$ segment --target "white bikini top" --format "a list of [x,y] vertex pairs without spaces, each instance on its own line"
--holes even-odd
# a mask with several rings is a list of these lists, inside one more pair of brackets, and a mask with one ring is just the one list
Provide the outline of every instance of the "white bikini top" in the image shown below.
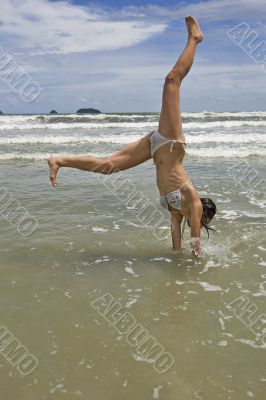
[[186,142],[181,141],[176,139],[170,139],[163,136],[158,132],[160,131],[153,131],[153,132],[150,138],[151,148],[151,156],[153,157],[155,152],[162,146],[166,144],[171,143],[171,146],[170,151],[172,152],[173,147],[174,143],[180,143],[186,145]]

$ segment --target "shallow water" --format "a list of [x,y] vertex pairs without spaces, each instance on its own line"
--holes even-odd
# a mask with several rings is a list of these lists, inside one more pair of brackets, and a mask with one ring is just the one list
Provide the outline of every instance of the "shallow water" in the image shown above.
[[[0,350],[1,390],[4,399],[127,399],[232,399],[264,399],[266,378],[265,371],[265,304],[266,284],[264,194],[265,165],[262,158],[204,157],[187,156],[186,168],[201,196],[209,195],[217,204],[218,212],[213,225],[218,233],[212,233],[208,242],[204,233],[204,256],[199,260],[193,258],[188,248],[188,228],[185,234],[184,248],[178,255],[170,249],[169,227],[161,224],[156,232],[161,232],[162,241],[154,233],[152,219],[147,226],[138,216],[138,207],[133,203],[120,202],[117,196],[127,179],[157,208],[158,194],[155,184],[154,167],[150,162],[122,174],[117,181],[84,172],[67,169],[60,171],[58,189],[50,188],[45,162],[9,159],[0,163],[1,230],[0,234],[1,322],[38,360],[38,367],[24,377]],[[129,319],[134,320],[169,354],[174,363],[166,372],[156,369],[153,356],[148,357],[129,341],[127,334],[118,331],[115,323],[126,311]],[[28,237],[31,227],[10,219],[3,210],[3,188],[37,220],[36,228]],[[120,307],[119,315],[104,316],[105,303],[98,299],[104,297]],[[244,173],[247,169],[252,172],[253,181]]]

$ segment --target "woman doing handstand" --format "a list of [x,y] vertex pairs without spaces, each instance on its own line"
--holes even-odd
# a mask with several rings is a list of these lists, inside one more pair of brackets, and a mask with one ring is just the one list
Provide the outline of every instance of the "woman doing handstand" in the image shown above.
[[68,167],[105,174],[109,174],[134,167],[153,157],[156,166],[157,184],[160,194],[160,205],[170,211],[171,219],[173,250],[181,249],[181,224],[183,217],[187,220],[191,230],[191,246],[195,255],[199,256],[201,251],[200,232],[203,226],[208,230],[208,225],[216,212],[216,207],[212,199],[201,199],[188,177],[182,164],[185,153],[186,142],[183,134],[180,110],[180,88],[182,80],[187,74],[192,66],[197,46],[204,38],[197,21],[194,17],[189,16],[185,18],[188,31],[188,38],[187,45],[173,68],[166,76],[163,90],[162,103],[158,129],[147,135],[138,141],[128,145],[112,155],[103,159],[88,156],[66,157],[51,157],[48,161],[50,168],[50,179],[54,187],[57,185],[56,176],[60,167]]

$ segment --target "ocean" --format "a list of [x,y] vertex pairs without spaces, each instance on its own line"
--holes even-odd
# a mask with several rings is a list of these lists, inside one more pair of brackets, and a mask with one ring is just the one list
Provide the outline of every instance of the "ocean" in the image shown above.
[[[218,210],[212,224],[216,231],[210,233],[210,240],[203,231],[203,256],[199,259],[193,258],[189,249],[189,228],[185,228],[182,252],[174,253],[171,248],[169,217],[166,211],[160,208],[154,166],[151,160],[137,167],[108,177],[67,168],[59,170],[57,189],[51,187],[46,159],[51,155],[90,155],[103,157],[144,136],[158,126],[159,113],[76,115],[0,115],[0,271],[1,299],[0,346],[1,390],[3,398],[15,400],[76,399],[144,399],[221,400],[265,399],[265,369],[266,327],[265,301],[266,289],[265,197],[266,112],[182,113],[184,134],[188,145],[184,165],[200,196],[213,198]],[[140,203],[127,195],[129,189],[140,196],[148,206],[143,214]]]

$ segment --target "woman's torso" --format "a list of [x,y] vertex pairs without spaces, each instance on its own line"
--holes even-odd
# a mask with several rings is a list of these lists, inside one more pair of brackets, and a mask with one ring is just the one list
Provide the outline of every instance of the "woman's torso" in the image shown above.
[[182,163],[185,155],[185,145],[175,142],[170,152],[171,145],[169,142],[155,151],[154,160],[156,166],[157,184],[160,195],[164,196],[169,193],[181,189],[182,201],[181,213],[187,218],[189,219],[192,202],[193,204],[194,199],[199,198],[198,194],[190,181],[188,176],[186,173]]
[[175,143],[173,146],[172,152],[170,151],[171,143],[165,145],[158,149],[154,155],[154,160],[156,167],[157,180],[157,184],[160,194],[164,195],[172,191],[176,190],[184,184],[188,179],[187,175],[182,164],[185,153],[184,144]]

